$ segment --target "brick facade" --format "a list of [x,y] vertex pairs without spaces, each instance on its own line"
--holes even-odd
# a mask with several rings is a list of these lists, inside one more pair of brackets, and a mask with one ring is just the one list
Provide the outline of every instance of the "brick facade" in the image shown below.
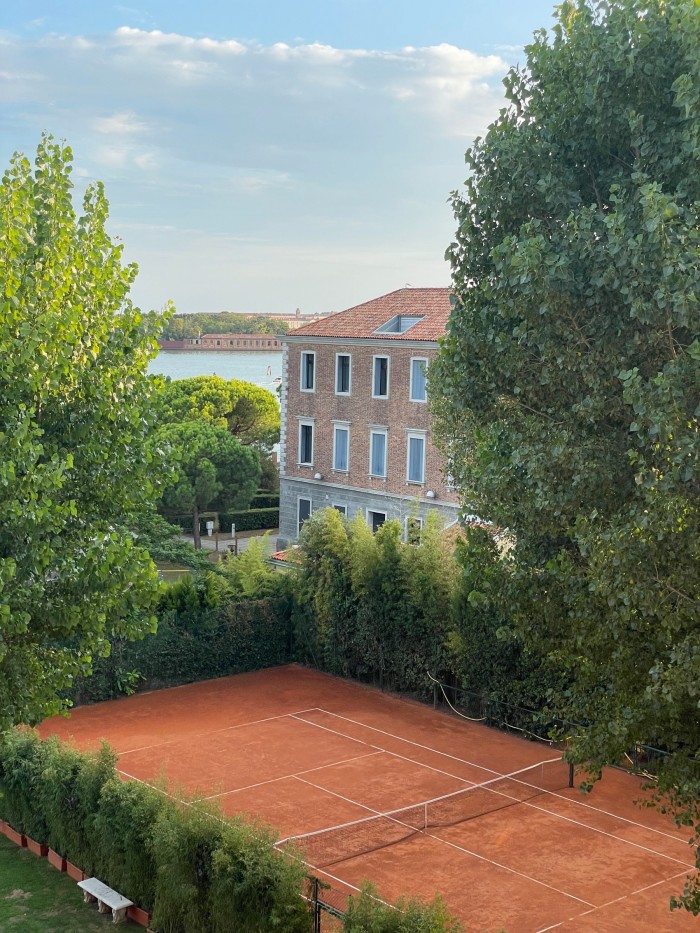
[[[313,324],[285,339],[282,410],[280,534],[283,544],[297,539],[300,498],[304,509],[338,505],[344,507],[348,516],[369,510],[404,520],[411,514],[424,518],[429,509],[439,509],[449,521],[458,517],[458,498],[446,481],[443,459],[432,443],[428,402],[411,400],[411,373],[423,372],[422,360],[433,360],[438,348],[437,339],[412,339],[410,326],[405,333],[377,334],[375,325],[390,319],[395,310],[386,300],[399,295],[402,313],[422,314],[420,327],[432,338],[439,318],[438,336],[449,313],[448,289],[404,289],[376,301],[324,319],[322,336],[313,334]],[[375,369],[377,356],[388,359],[388,383],[385,397],[375,397]],[[338,355],[350,357],[349,392],[340,392]],[[371,467],[371,433],[382,435],[375,443],[374,471]],[[382,460],[385,464],[385,476],[372,475]],[[425,305],[420,301],[423,292],[429,292]],[[409,437],[412,457],[409,477]],[[348,437],[347,463],[343,454]],[[431,311],[436,303],[440,314]],[[334,436],[340,450],[334,450]]]

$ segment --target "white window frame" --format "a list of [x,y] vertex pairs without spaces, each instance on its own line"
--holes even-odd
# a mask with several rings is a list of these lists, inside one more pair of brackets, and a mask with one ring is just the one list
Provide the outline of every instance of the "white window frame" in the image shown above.
[[[420,357],[411,357],[410,362],[410,381],[409,400],[412,402],[426,404],[427,402],[427,372],[429,360],[428,358]],[[414,398],[414,363],[422,363],[424,368],[424,386],[426,384],[425,397],[421,398]]]
[[[418,430],[408,430],[407,435],[406,462],[406,480],[408,484],[424,486],[425,484],[427,443],[426,445],[426,432]],[[422,478],[418,480],[410,478],[410,458],[411,440],[421,440],[423,444],[422,467]]]
[[[335,369],[335,394],[339,396],[350,396],[352,388],[352,355],[348,353],[336,353],[335,358],[336,362]],[[347,391],[340,391],[338,388],[339,364],[339,357],[347,357],[348,361],[348,387]]]
[[422,532],[424,525],[424,520],[422,516],[410,515],[411,516],[406,516],[404,524],[404,538],[407,543],[409,540],[409,522],[416,522],[420,531]]
[[[332,468],[334,472],[345,473],[349,473],[350,451],[350,426],[349,422],[333,422],[333,439],[332,462]],[[337,437],[337,433],[339,430],[347,432],[347,466],[343,468],[336,466]]]
[[[305,392],[314,393],[316,390],[317,372],[316,365],[316,351],[302,351],[300,355],[300,391]],[[310,387],[304,385],[307,366],[305,357],[313,357],[313,383]]]
[[370,520],[370,514],[384,515],[384,524],[387,520],[387,512],[381,510],[375,509],[366,508],[365,512],[367,524],[369,525],[373,533],[375,533],[373,527],[373,521]]
[[[384,428],[370,428],[369,460],[369,476],[381,479],[386,479],[388,474],[388,430]],[[384,437],[384,470],[383,474],[376,474],[372,472],[373,450],[373,435],[380,435]]]
[[[390,394],[390,385],[391,357],[385,354],[381,354],[372,356],[372,398],[379,399],[388,399]],[[377,394],[376,378],[377,370],[377,361],[382,359],[386,361],[386,394],[382,395]]]
[[[313,419],[299,419],[297,461],[298,466],[314,466],[315,428],[315,424]],[[302,451],[302,427],[311,427],[311,459],[308,461],[302,461],[301,457]]]
[[347,505],[340,503],[332,503],[332,508],[336,509],[339,513],[345,517],[347,517]]
[[[313,507],[312,499],[308,497],[303,496],[299,496],[297,499],[297,537],[301,532],[301,530],[303,523],[300,516],[301,506],[301,501],[308,502],[309,506],[309,513],[308,517],[310,517],[313,511]],[[309,519],[308,518],[303,520],[305,521]]]

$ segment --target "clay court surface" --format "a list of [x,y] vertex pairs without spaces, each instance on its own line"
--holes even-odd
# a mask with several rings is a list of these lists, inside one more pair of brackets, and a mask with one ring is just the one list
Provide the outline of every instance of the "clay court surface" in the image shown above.
[[[383,898],[395,901],[404,891],[430,899],[438,890],[468,931],[607,933],[622,931],[698,931],[700,921],[683,912],[669,910],[669,896],[680,891],[695,861],[686,830],[678,830],[669,818],[632,802],[643,795],[639,779],[611,769],[588,797],[566,787],[566,769],[556,762],[557,751],[380,692],[292,665],[125,698],[75,710],[69,718],[50,719],[40,728],[43,735],[54,733],[84,749],[104,737],[119,754],[118,768],[125,777],[151,782],[164,774],[171,783],[219,800],[224,812],[252,814],[277,828],[280,839],[349,824],[344,830],[303,840],[311,868],[340,892],[352,892],[365,878],[374,882]],[[506,781],[497,778],[546,761],[550,763]],[[462,794],[468,787],[490,781],[489,787]],[[376,815],[410,807],[388,819]],[[467,807],[461,817],[454,817],[454,806]],[[424,803],[449,794],[447,802]]]

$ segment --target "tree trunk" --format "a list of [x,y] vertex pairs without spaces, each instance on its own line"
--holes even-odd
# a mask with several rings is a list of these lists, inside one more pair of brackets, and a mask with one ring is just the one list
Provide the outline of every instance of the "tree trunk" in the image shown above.
[[201,549],[200,525],[199,512],[198,507],[195,505],[193,509],[193,542],[195,549]]

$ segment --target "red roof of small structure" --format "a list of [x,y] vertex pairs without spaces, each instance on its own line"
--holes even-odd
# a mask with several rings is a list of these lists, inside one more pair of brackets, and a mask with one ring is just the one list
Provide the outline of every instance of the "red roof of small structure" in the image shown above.
[[[292,331],[288,336],[293,338],[316,337],[369,338],[380,340],[413,340],[436,341],[444,335],[451,309],[450,288],[416,288],[406,287],[305,325]],[[377,329],[398,315],[423,318],[402,333],[394,332],[376,333]]]

